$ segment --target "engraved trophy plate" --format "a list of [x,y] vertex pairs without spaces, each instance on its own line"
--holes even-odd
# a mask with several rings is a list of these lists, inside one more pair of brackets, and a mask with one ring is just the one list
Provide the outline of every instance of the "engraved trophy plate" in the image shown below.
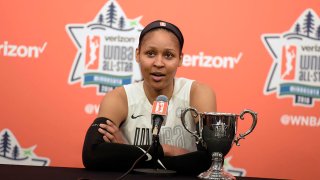
[[[199,113],[196,109],[192,108],[187,108],[182,112],[181,116],[181,120],[184,127],[191,134],[196,137],[197,143],[201,143],[201,144],[212,156],[212,164],[210,168],[206,171],[197,176],[202,179],[225,180],[235,179],[235,177],[230,174],[223,171],[223,163],[224,157],[228,154],[234,142],[239,147],[239,141],[249,134],[253,131],[256,125],[257,121],[257,113],[250,110],[246,110],[242,111],[240,115],[229,113],[218,113],[214,112],[206,113]],[[237,133],[237,129],[238,117],[243,120],[246,113],[249,113],[252,117],[252,125],[248,131],[236,137]],[[192,132],[186,127],[185,122],[185,116],[188,111],[192,113],[194,118],[200,118],[197,124],[198,128],[197,131]]]

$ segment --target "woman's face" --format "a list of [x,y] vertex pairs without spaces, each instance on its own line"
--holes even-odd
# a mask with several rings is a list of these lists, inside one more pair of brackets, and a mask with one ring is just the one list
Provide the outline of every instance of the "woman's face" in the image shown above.
[[162,29],[158,29],[151,31],[144,36],[139,48],[137,48],[136,53],[136,59],[140,66],[141,72],[146,86],[153,89],[157,91],[161,91],[167,89],[173,89],[173,80],[175,76],[177,69],[182,63],[182,53],[180,53],[179,42],[177,38],[174,34],[169,31]]

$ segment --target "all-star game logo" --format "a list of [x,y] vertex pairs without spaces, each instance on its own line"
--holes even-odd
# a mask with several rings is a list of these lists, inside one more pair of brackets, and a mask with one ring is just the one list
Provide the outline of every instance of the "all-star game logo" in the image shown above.
[[225,171],[233,175],[234,176],[246,176],[246,172],[247,173],[245,169],[241,168],[239,168],[233,167],[231,163],[230,162],[232,158],[232,156],[227,156],[229,157],[225,157],[224,162],[224,166],[223,164],[224,171]]
[[48,166],[50,162],[50,159],[42,157],[37,156],[34,152],[35,147],[37,146],[33,146],[29,148],[22,148],[12,132],[8,129],[3,129],[0,133],[0,163],[3,164],[10,164],[25,165],[44,166]]
[[290,30],[281,34],[268,34],[262,35],[262,40],[265,46],[274,60],[265,85],[264,94],[268,95],[277,91],[278,98],[293,97],[293,104],[307,107],[313,107],[315,101],[319,101],[320,97],[320,20],[317,14],[311,9],[306,9],[292,26]]
[[115,87],[131,83],[135,81],[141,80],[141,75],[138,64],[135,61],[135,50],[137,46],[140,33],[143,28],[143,26],[139,23],[140,17],[133,19],[128,19],[117,2],[114,0],[109,0],[92,21],[84,24],[69,24],[66,26],[66,30],[78,49],[69,77],[69,84],[81,83],[81,87],[97,87],[97,94],[101,95],[114,89]]

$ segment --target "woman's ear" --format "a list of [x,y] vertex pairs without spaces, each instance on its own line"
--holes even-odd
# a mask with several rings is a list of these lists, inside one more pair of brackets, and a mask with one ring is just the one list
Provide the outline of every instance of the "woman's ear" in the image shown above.
[[138,63],[140,63],[139,56],[139,52],[140,54],[139,48],[136,48],[136,52],[135,56],[137,64]]
[[182,66],[183,61],[183,57],[184,53],[183,55],[182,51],[179,57],[179,66],[178,64],[179,67]]

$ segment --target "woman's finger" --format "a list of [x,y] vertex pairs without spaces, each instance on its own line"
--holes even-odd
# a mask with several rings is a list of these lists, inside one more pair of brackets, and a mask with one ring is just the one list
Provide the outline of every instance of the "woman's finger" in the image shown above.
[[118,127],[113,123],[111,121],[107,120],[106,123],[106,124],[116,130],[118,130]]
[[107,142],[112,142],[105,136],[103,136],[104,141]]
[[117,142],[115,138],[112,134],[105,130],[101,128],[98,129],[98,130],[102,135],[103,133],[103,139],[107,142]]
[[105,135],[108,140],[113,143],[117,143],[117,138],[116,140],[115,136],[111,135],[113,134],[107,133]]
[[118,130],[114,129],[114,127],[107,124],[100,124],[99,127],[105,131],[100,131],[104,133],[103,134],[106,132],[108,132],[112,134],[116,132]]
[[102,123],[98,125],[100,126],[98,127],[105,129],[107,129],[105,128],[109,125]]
[[[102,134],[103,134],[103,138],[106,142],[110,142],[115,143],[122,142],[121,139],[122,138],[121,133],[119,137],[119,128],[114,124],[110,121],[108,120],[107,119],[106,124],[99,124],[100,129],[99,127],[98,131]],[[118,141],[118,138],[120,138],[120,141]]]
[[104,138],[107,138],[107,141],[110,142],[111,140],[111,142],[115,139],[113,135],[106,130],[101,128],[98,129],[98,130],[102,135],[103,133],[103,137],[105,141],[106,139]]
[[106,130],[102,128],[98,128],[98,131],[102,134],[104,135],[108,132]]

